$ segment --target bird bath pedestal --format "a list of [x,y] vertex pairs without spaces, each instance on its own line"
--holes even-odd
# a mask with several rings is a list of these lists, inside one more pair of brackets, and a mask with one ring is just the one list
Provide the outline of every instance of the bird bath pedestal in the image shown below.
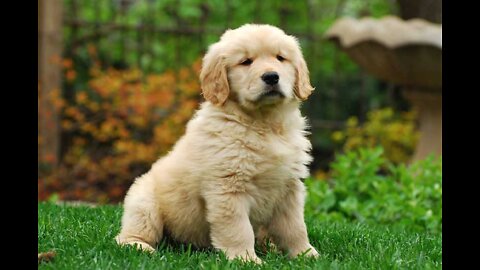
[[431,23],[421,19],[414,19],[406,21],[394,16],[387,16],[380,19],[366,18],[360,19],[344,18],[336,21],[326,34],[326,38],[332,41],[360,66],[368,72],[379,79],[403,86],[403,94],[412,104],[419,114],[420,139],[415,150],[413,161],[421,159],[432,153],[440,156],[442,152],[442,30],[441,25]]

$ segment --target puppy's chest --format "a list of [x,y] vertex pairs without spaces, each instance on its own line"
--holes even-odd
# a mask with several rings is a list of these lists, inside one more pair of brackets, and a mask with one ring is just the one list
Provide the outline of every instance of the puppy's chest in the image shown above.
[[246,190],[252,199],[252,204],[250,210],[249,216],[253,226],[265,224],[269,223],[276,209],[281,208],[281,205],[299,182],[301,178],[306,178],[309,172],[306,165],[310,160],[308,149],[309,142],[302,135],[294,139],[288,138],[294,142],[285,140],[285,138],[271,137],[263,141],[268,148],[263,157],[263,162],[258,165],[259,170],[251,179]]
[[291,188],[302,178],[306,178],[309,173],[306,165],[312,160],[308,152],[312,146],[301,130],[288,133],[278,134],[271,132],[262,133],[262,132],[249,131],[229,137],[230,141],[224,141],[228,146],[220,152],[223,157],[227,157],[224,162],[226,173],[229,177],[224,179],[228,190],[246,192],[252,200],[250,215],[251,221],[258,224],[267,223],[274,211],[281,203]]
[[[240,126],[235,133],[230,131],[234,129],[225,129],[218,136],[222,142],[204,146],[204,152],[211,152],[213,157],[206,159],[215,162],[209,167],[220,168],[220,174],[218,180],[225,192],[247,192],[257,201],[272,194],[282,193],[288,181],[297,181],[308,176],[309,172],[306,165],[312,160],[308,152],[312,146],[301,130],[290,130],[290,132],[276,133],[270,130],[260,131],[247,128]],[[208,170],[207,179],[211,178],[209,172],[218,170]]]
[[300,178],[304,177],[306,165],[310,162],[311,158],[308,152],[310,148],[310,143],[300,131],[284,134],[266,133],[260,133],[252,132],[241,138],[237,138],[241,146],[239,150],[238,162],[252,165],[245,167],[251,168],[249,173],[252,180],[265,178],[278,179]]

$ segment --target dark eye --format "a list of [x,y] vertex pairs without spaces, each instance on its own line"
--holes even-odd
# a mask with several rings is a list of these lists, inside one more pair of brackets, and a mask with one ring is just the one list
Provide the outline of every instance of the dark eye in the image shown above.
[[277,55],[277,60],[280,60],[278,61],[282,62],[286,59],[280,55]]
[[249,58],[246,59],[242,62],[239,64],[247,66],[252,64],[253,62],[253,60]]

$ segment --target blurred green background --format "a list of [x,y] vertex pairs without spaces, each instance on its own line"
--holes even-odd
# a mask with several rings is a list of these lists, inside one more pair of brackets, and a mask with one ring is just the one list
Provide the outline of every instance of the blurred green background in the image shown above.
[[[379,17],[392,14],[408,18],[423,1],[365,0],[307,0],[303,1],[165,0],[65,0],[63,1],[39,1],[39,21],[44,20],[43,34],[54,38],[45,41],[39,36],[39,59],[46,63],[39,72],[39,200],[47,199],[53,195],[65,199],[76,199],[105,202],[120,202],[135,177],[147,171],[154,160],[167,152],[184,130],[184,126],[201,101],[198,79],[201,58],[210,44],[216,42],[226,29],[238,27],[245,23],[265,23],[280,27],[287,33],[298,37],[310,71],[312,85],[316,88],[312,96],[302,105],[302,110],[311,123],[314,162],[311,167],[312,175],[321,178],[328,174],[336,153],[345,150],[344,146],[350,137],[381,136],[387,137],[396,135],[383,130],[391,125],[408,126],[412,144],[398,146],[393,152],[401,152],[393,162],[404,162],[413,152],[415,133],[415,116],[397,86],[377,80],[363,71],[333,44],[324,39],[323,35],[336,19],[347,16],[359,18],[364,16]],[[363,135],[363,124],[380,126],[378,133]],[[40,72],[57,74],[52,81],[42,81]],[[424,17],[432,16],[420,9],[419,14]]]

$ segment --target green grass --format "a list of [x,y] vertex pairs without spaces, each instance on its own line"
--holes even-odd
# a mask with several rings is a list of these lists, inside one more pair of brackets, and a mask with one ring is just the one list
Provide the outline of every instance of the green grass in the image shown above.
[[258,255],[266,262],[260,266],[242,263],[238,261],[230,262],[219,252],[212,250],[194,250],[185,245],[172,245],[163,243],[154,254],[143,253],[129,247],[118,247],[113,239],[119,230],[122,211],[121,206],[102,206],[97,208],[64,206],[48,203],[38,203],[38,252],[57,251],[53,261],[39,263],[39,269],[250,269],[254,268],[263,269],[442,269],[442,234],[420,233],[406,229],[402,230],[397,228],[356,223],[334,223],[309,219],[306,212],[310,240],[322,256],[317,259],[304,258],[290,259],[279,253],[273,252]]

